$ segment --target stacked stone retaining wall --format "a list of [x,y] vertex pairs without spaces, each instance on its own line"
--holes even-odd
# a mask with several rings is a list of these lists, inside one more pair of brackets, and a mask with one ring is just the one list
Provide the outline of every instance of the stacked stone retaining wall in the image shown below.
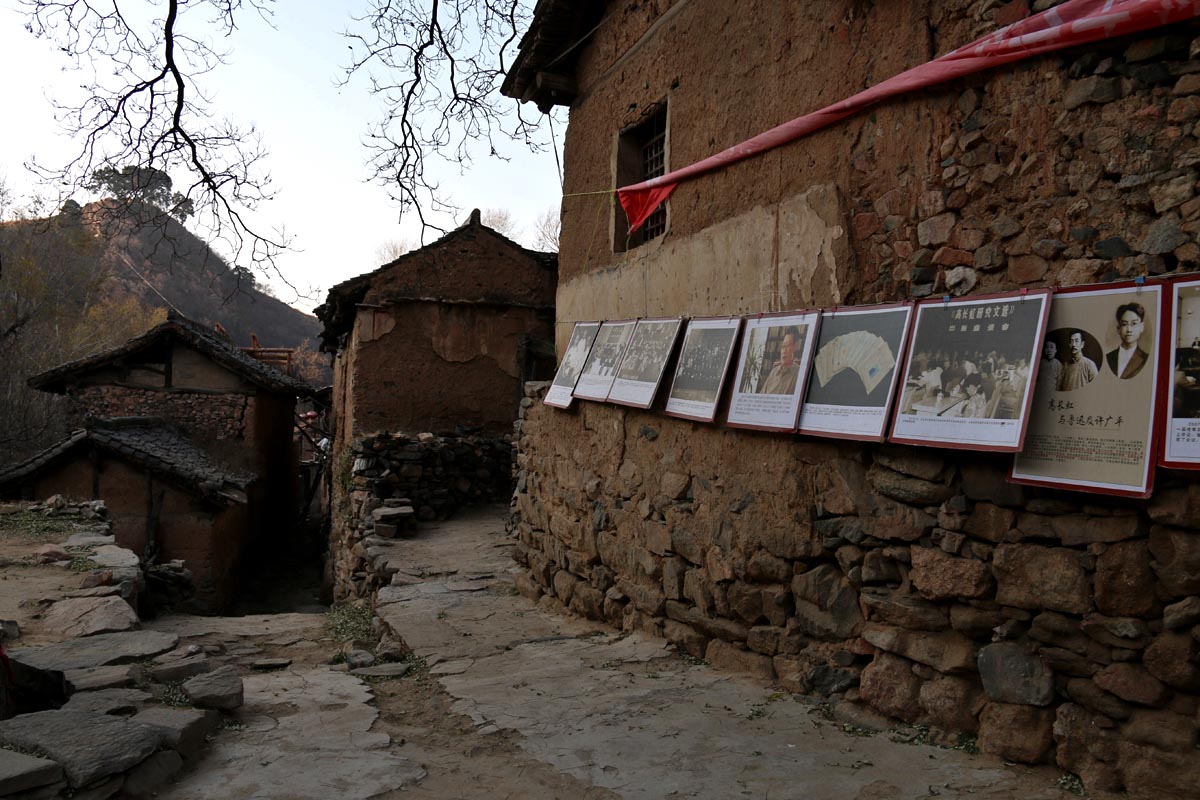
[[369,597],[390,579],[383,552],[372,546],[373,539],[405,535],[405,525],[389,523],[386,531],[376,524],[377,510],[386,507],[411,508],[414,522],[444,519],[464,505],[509,502],[513,491],[513,444],[511,436],[493,437],[472,435],[440,436],[432,434],[376,433],[355,441],[336,466],[331,546],[335,600]]
[[920,448],[854,444],[723,429],[610,405],[584,403],[567,413],[537,403],[519,424],[516,559],[529,570],[517,580],[521,592],[545,605],[665,637],[682,651],[720,666],[762,676],[793,692],[820,694],[898,720],[977,737],[983,751],[1021,762],[1053,762],[1080,776],[1093,791],[1128,789],[1135,797],[1185,797],[1200,783],[1200,485],[1176,473],[1162,473],[1151,501],[1126,501],[1079,493],[1030,489],[1005,483],[1008,457]]

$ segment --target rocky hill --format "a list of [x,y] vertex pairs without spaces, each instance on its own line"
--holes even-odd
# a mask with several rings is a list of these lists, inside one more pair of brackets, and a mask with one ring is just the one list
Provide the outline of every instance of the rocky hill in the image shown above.
[[298,376],[318,386],[330,382],[329,358],[318,354],[319,321],[258,289],[253,273],[227,263],[205,243],[177,221],[141,204],[106,201],[83,207],[70,204],[52,218],[0,222],[0,362],[6,366],[0,373],[0,463],[42,446],[64,432],[64,417],[57,399],[26,388],[26,378],[64,362],[117,344],[161,321],[172,308],[203,325],[222,328],[237,346],[251,346],[255,337],[261,347],[294,348]]

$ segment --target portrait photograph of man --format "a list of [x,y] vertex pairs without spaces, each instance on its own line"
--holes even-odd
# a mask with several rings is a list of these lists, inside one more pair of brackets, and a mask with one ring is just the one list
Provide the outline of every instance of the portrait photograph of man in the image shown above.
[[1146,312],[1144,306],[1136,302],[1129,302],[1118,306],[1115,313],[1117,330],[1121,345],[1105,354],[1109,369],[1123,381],[1137,376],[1149,359],[1148,353],[1142,347],[1140,341],[1144,331]]

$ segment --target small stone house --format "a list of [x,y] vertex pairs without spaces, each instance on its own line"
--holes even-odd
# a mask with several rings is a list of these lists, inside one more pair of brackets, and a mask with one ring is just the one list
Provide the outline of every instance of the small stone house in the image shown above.
[[473,428],[489,434],[508,433],[516,416],[524,381],[550,376],[555,365],[552,345],[558,256],[526,249],[482,223],[477,209],[465,224],[427,246],[405,254],[374,271],[336,285],[316,313],[323,323],[323,349],[334,354],[335,449],[339,452],[351,439],[379,430],[418,432]]
[[225,607],[234,594],[234,576],[250,524],[249,497],[258,479],[256,475],[228,468],[185,438],[176,427],[157,419],[128,417],[106,420],[93,420],[50,448],[0,474],[0,496],[48,497],[58,493],[73,498],[102,498],[108,509],[118,543],[144,557],[154,555],[160,562],[180,558],[192,573],[198,606],[215,611]]
[[118,543],[144,556],[150,543],[157,543],[164,558],[191,558],[187,565],[197,577],[197,590],[214,611],[231,600],[233,568],[249,547],[286,536],[296,515],[294,498],[298,467],[293,437],[295,402],[312,391],[303,383],[251,357],[214,332],[174,314],[167,321],[117,347],[60,366],[29,379],[31,387],[68,396],[78,429],[63,441],[0,476],[0,496],[33,498],[57,493],[80,499],[104,499],[114,513],[114,531]]

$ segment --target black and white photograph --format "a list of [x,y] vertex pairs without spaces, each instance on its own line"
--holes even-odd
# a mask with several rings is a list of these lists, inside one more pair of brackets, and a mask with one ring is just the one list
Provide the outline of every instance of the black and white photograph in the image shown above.
[[1158,283],[1137,284],[1129,282],[1097,288],[1071,288],[1058,290],[1053,298],[1027,436],[1022,451],[1015,457],[1010,479],[1016,482],[1141,498],[1149,494],[1155,456],[1155,423],[1159,386],[1157,371],[1163,286]]
[[742,321],[740,317],[694,318],[688,324],[672,383],[666,407],[667,414],[702,421],[712,421],[715,417],[723,386]]
[[1166,428],[1163,445],[1162,462],[1165,466],[1188,469],[1200,469],[1200,278],[1193,277],[1174,282],[1172,286],[1173,312],[1168,340],[1173,347],[1167,399]]
[[800,313],[791,312],[753,317],[746,320],[727,421],[730,426],[791,432],[795,430],[820,320],[820,311]]
[[903,356],[913,310],[911,304],[828,310],[823,313],[816,352],[799,423],[799,432],[813,435],[874,441],[883,439],[899,372],[899,359]]
[[597,334],[575,385],[573,393],[576,398],[602,401],[606,400],[614,380],[624,352],[636,325],[635,320],[620,320],[616,321],[605,321]]
[[1013,452],[1021,449],[1032,396],[1032,380],[1037,370],[1050,302],[1048,289],[959,300],[930,300],[918,305],[900,393],[889,439],[893,441],[920,445]]
[[639,319],[608,395],[609,402],[649,409],[653,402],[683,322],[681,318]]
[[578,322],[575,326],[555,376],[543,402],[548,405],[560,408],[569,408],[574,398],[573,391],[592,346],[594,340],[601,326],[601,322]]

